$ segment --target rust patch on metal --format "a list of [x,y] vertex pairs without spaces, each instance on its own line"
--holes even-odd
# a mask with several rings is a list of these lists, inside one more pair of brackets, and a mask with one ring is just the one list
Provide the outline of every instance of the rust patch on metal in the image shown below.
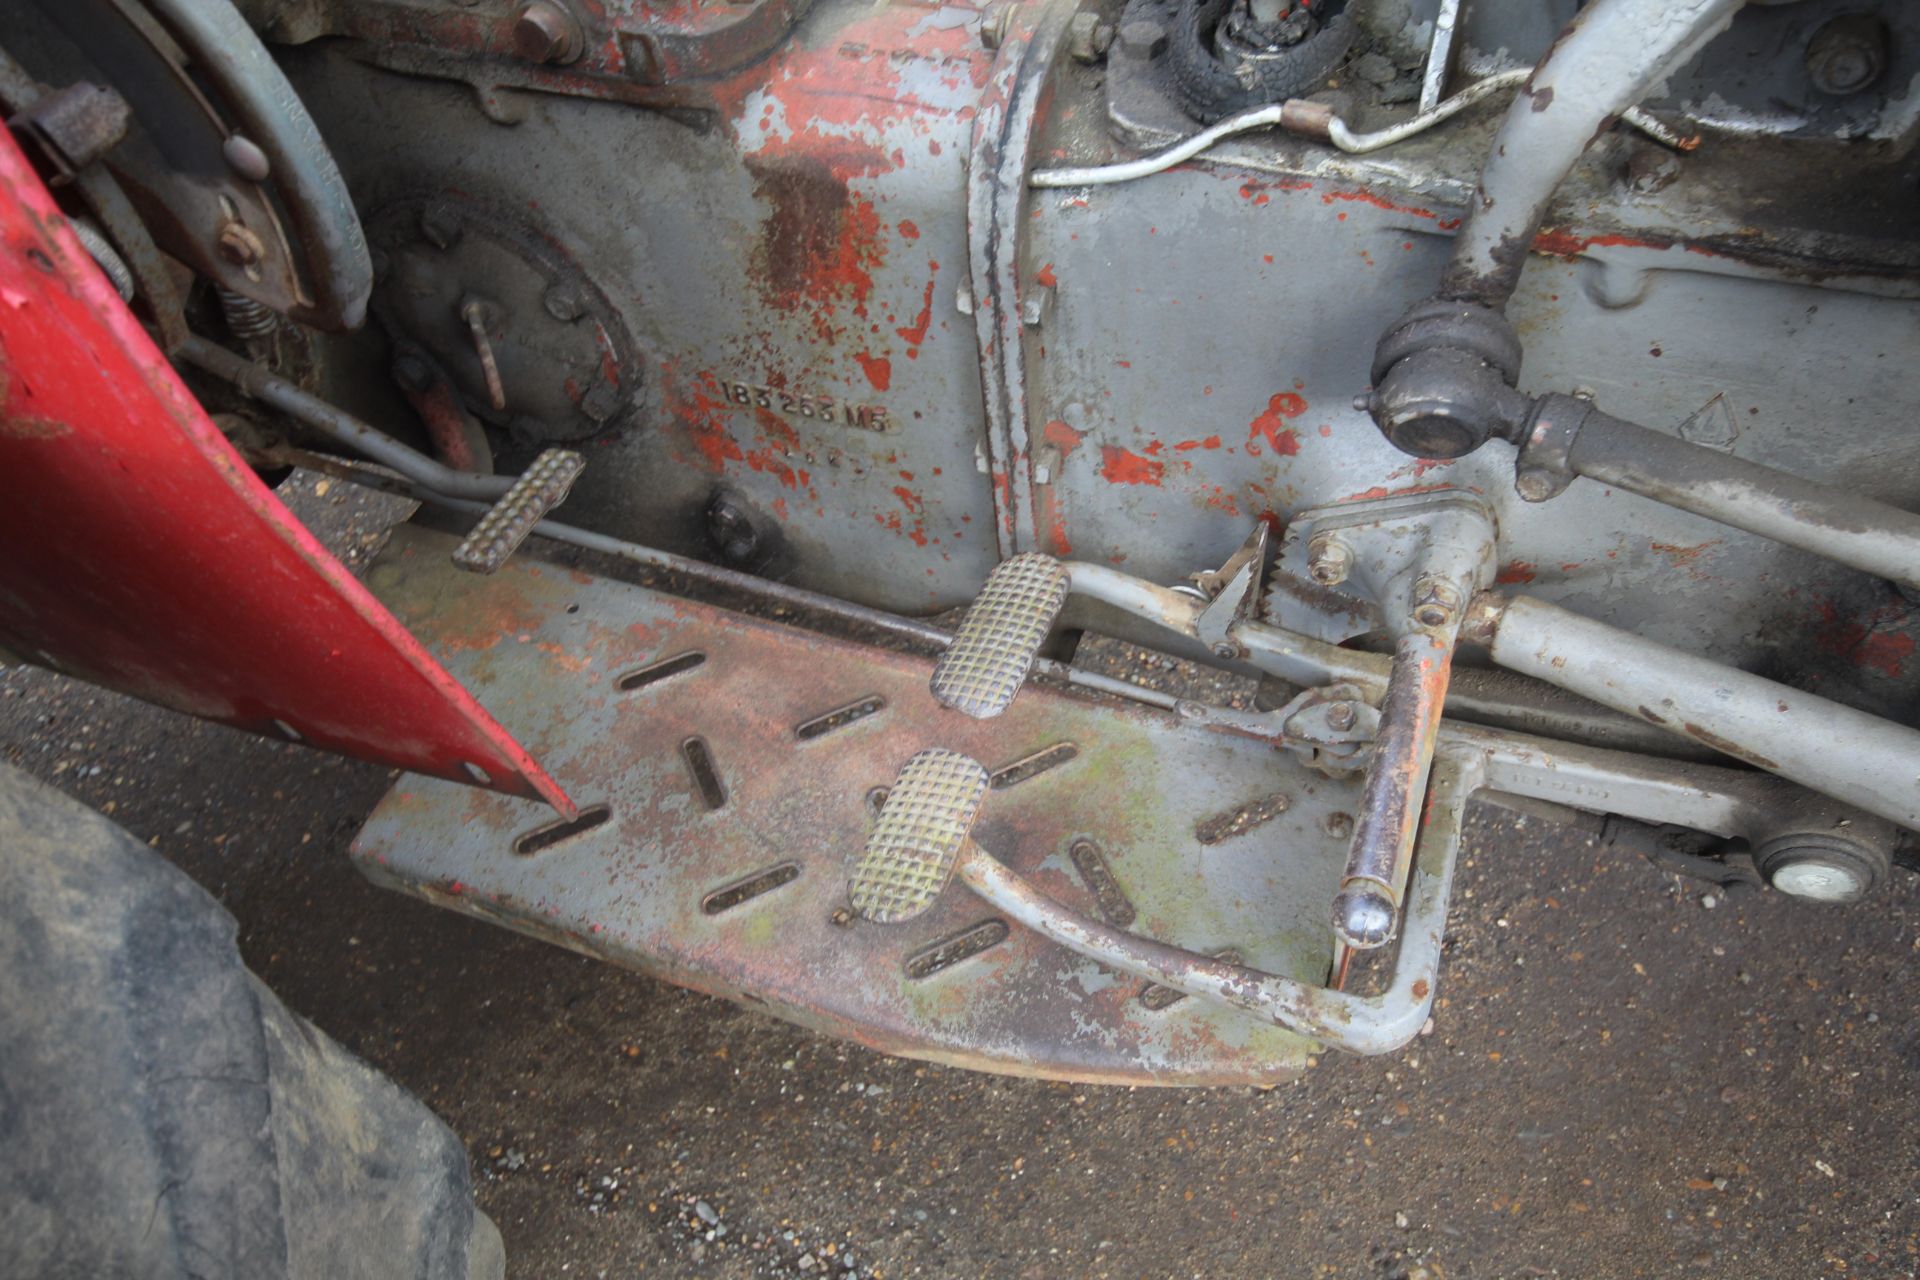
[[1651,723],[1658,725],[1664,725],[1668,723],[1666,719],[1642,704],[1638,709],[1640,715]]
[[1291,803],[1290,796],[1276,792],[1255,799],[1235,809],[1204,820],[1195,825],[1195,836],[1202,845],[1214,845],[1252,830],[1287,811]]
[[1685,734],[1718,751],[1766,770],[1777,771],[1780,767],[1776,762],[1740,746],[1690,721],[1681,726]]

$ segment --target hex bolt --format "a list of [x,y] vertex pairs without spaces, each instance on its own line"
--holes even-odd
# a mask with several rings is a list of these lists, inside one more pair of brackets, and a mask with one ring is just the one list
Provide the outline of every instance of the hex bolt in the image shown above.
[[1459,590],[1450,583],[1434,575],[1421,575],[1414,584],[1412,615],[1417,623],[1424,627],[1445,627],[1457,616],[1462,603]]
[[1835,18],[1823,25],[1810,40],[1806,52],[1806,71],[1812,84],[1819,92],[1833,96],[1846,96],[1863,91],[1880,79],[1887,66],[1887,28],[1878,18],[1864,14],[1847,14]]
[[578,289],[569,284],[559,283],[549,287],[543,296],[543,306],[550,316],[559,321],[570,323],[580,318],[584,310],[584,301]]
[[1160,55],[1167,47],[1167,29],[1164,23],[1148,18],[1134,18],[1122,23],[1117,32],[1117,42],[1124,52],[1144,60]]
[[234,265],[242,267],[253,267],[265,257],[265,245],[259,236],[237,219],[230,219],[219,228],[217,239],[217,246],[220,257]]
[[395,358],[392,367],[393,376],[404,389],[415,392],[425,391],[431,383],[432,377],[431,369],[421,356],[412,352],[403,352]]
[[1212,653],[1217,657],[1224,659],[1236,659],[1242,657],[1244,652],[1238,644],[1228,641],[1216,642],[1212,647]]
[[534,0],[519,11],[515,21],[514,38],[516,52],[524,60],[538,64],[563,65],[578,60],[583,50],[583,40],[578,22],[563,6],[553,0]]
[[1310,538],[1308,549],[1309,572],[1313,579],[1322,586],[1333,586],[1345,581],[1353,566],[1354,558],[1352,549],[1334,533],[1319,533]]
[[1538,468],[1532,468],[1517,472],[1515,480],[1515,491],[1527,502],[1536,503],[1548,500],[1559,491],[1552,473]]
[[429,206],[422,211],[420,218],[420,231],[422,236],[435,247],[444,251],[450,249],[459,242],[462,232],[459,222],[449,210],[438,206]]
[[1076,62],[1086,65],[1096,64],[1104,58],[1115,37],[1114,28],[1096,12],[1084,11],[1074,15],[1069,24],[1068,37],[1070,54]]
[[253,182],[264,182],[271,174],[271,164],[268,156],[260,146],[244,135],[236,133],[226,138],[222,145],[222,153],[229,166],[239,175]]
[[1344,732],[1353,728],[1357,721],[1357,712],[1351,703],[1342,701],[1329,704],[1325,711],[1325,719],[1328,726],[1336,732]]
[[596,424],[604,424],[619,408],[622,402],[622,394],[619,388],[605,381],[597,381],[580,400],[581,411]]

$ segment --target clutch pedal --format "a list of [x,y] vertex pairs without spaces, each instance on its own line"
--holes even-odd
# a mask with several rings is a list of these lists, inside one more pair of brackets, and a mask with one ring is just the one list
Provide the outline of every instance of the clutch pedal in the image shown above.
[[942,749],[927,749],[912,756],[892,786],[850,880],[849,895],[854,912],[870,922],[888,925],[914,919],[932,906],[949,881],[989,787],[990,775],[984,766],[966,755]]
[[584,466],[584,456],[572,450],[549,448],[538,455],[505,494],[490,508],[453,552],[453,562],[461,569],[480,574],[496,573],[525,541],[537,524],[565,499]]
[[990,574],[982,590],[963,619],[952,645],[939,658],[929,684],[934,697],[943,705],[979,720],[999,716],[1011,706],[1034,664],[1068,595],[1070,578],[1067,568],[1049,555],[1026,553],[1001,562]]

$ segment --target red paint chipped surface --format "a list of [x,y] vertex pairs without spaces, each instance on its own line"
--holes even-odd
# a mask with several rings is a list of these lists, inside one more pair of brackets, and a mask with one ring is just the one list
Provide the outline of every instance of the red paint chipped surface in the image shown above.
[[875,357],[864,351],[856,354],[856,358],[869,382],[876,391],[889,391],[891,378],[891,360],[886,357]]
[[1513,584],[1530,583],[1535,580],[1537,566],[1531,562],[1515,560],[1501,567],[1496,576],[1496,584]]
[[1071,455],[1076,447],[1082,442],[1086,433],[1076,430],[1064,421],[1056,419],[1046,423],[1042,430],[1042,437],[1045,442],[1054,446],[1059,452],[1063,460]]
[[1173,446],[1177,452],[1186,452],[1198,449],[1203,450],[1216,450],[1222,447],[1221,438],[1216,434],[1203,439],[1180,441]]
[[911,220],[902,220],[897,225],[897,232],[904,240],[913,241],[919,239],[920,233],[916,223]]
[[1147,457],[1143,457],[1119,446],[1103,445],[1101,474],[1109,483],[1158,486],[1162,483],[1165,467],[1164,463]]
[[930,261],[929,266],[935,274],[930,277],[925,285],[921,310],[911,325],[899,327],[894,332],[909,344],[908,355],[910,359],[917,358],[920,345],[924,342],[931,324],[933,301],[939,263]]
[[1043,287],[1057,287],[1057,280],[1054,269],[1054,265],[1050,261],[1036,273],[1035,282]]
[[1308,402],[1295,392],[1283,392],[1272,396],[1265,411],[1250,423],[1248,438],[1249,453],[1258,453],[1257,441],[1264,439],[1268,448],[1277,455],[1292,456],[1298,454],[1300,445],[1298,434],[1285,422],[1306,412],[1309,407]]
[[1896,607],[1877,610],[1863,620],[1842,616],[1833,601],[1816,601],[1821,617],[1821,626],[1814,639],[1819,648],[1856,666],[1876,671],[1890,678],[1899,678],[1917,645],[1911,632],[1881,629],[1905,622],[1905,609]]

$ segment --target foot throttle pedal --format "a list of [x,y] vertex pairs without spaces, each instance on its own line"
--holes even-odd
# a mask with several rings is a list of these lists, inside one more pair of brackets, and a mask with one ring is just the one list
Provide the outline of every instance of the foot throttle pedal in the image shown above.
[[1050,556],[1029,552],[1002,562],[990,574],[982,590],[965,615],[952,645],[939,658],[929,684],[934,697],[943,705],[982,720],[1005,713],[1026,680],[1068,595],[1069,570]]
[[947,885],[989,788],[990,776],[985,767],[965,754],[930,748],[911,757],[893,784],[850,880],[849,895],[852,908],[862,919],[888,925],[914,919],[932,906]]
[[574,451],[554,448],[541,452],[508,490],[480,520],[453,553],[453,561],[460,569],[488,575],[497,572],[533,531],[534,527],[565,499],[584,466],[584,456]]

